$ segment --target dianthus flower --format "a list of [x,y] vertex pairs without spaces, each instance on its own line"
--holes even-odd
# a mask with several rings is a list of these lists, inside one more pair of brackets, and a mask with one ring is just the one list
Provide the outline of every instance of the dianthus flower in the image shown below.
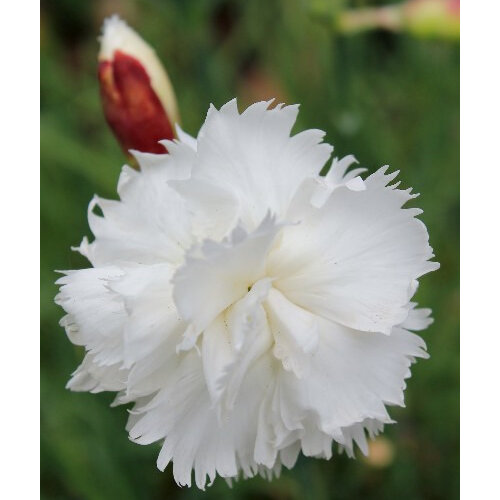
[[192,470],[198,487],[203,488],[218,475],[225,478],[250,477],[258,473],[269,477],[293,466],[301,450],[305,456],[331,458],[333,441],[352,456],[354,443],[367,453],[366,435],[377,435],[391,419],[386,406],[403,404],[404,385],[414,358],[427,356],[423,340],[411,331],[424,330],[431,322],[429,309],[418,309],[412,301],[420,277],[436,268],[425,225],[415,217],[422,211],[402,206],[416,196],[399,188],[385,166],[362,180],[362,169],[347,170],[355,161],[353,156],[333,160],[326,176],[319,175],[334,149],[323,141],[324,132],[310,129],[291,136],[299,107],[281,105],[269,110],[269,102],[258,102],[239,114],[235,99],[217,110],[212,106],[196,139],[178,130],[179,140],[164,142],[169,154],[135,153],[141,171],[124,167],[118,183],[119,202],[94,197],[87,213],[94,241],[83,240],[78,250],[91,262],[92,268],[64,272],[57,301],[67,313],[61,321],[72,343],[86,347],[87,354],[67,386],[74,391],[117,391],[116,404],[134,402],[127,428],[133,441],[142,445],[162,441],[157,466],[162,470],[173,461],[173,474],[179,485],[191,485]]

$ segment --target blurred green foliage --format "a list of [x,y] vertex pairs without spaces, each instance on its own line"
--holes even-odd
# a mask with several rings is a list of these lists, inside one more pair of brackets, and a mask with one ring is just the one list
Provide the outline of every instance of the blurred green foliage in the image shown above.
[[[42,498],[49,499],[248,499],[458,499],[459,409],[459,252],[458,137],[459,45],[377,32],[342,39],[309,14],[309,3],[297,0],[211,1],[97,1],[49,0],[42,2],[41,37],[41,222],[43,238],[41,252],[41,436]],[[154,466],[159,447],[131,444],[124,430],[127,414],[124,408],[108,408],[113,396],[66,392],[64,385],[84,354],[69,343],[58,321],[63,312],[54,305],[56,270],[88,266],[82,257],[68,249],[88,233],[85,208],[94,193],[113,198],[119,170],[125,160],[104,121],[100,107],[96,75],[97,37],[103,17],[117,11],[135,28],[157,49],[176,88],[184,129],[195,135],[211,102],[218,107],[236,95],[242,107],[252,101],[275,96],[288,103],[302,103],[297,129],[322,128],[340,156],[351,152],[370,170],[387,163],[400,170],[402,182],[422,193],[418,200],[441,270],[423,279],[417,298],[420,304],[434,308],[435,323],[424,334],[432,359],[416,364],[406,392],[407,408],[390,411],[399,424],[387,427],[386,434],[394,447],[395,457],[390,465],[378,469],[363,459],[351,460],[342,455],[327,462],[301,457],[295,468],[270,484],[259,478],[238,483],[231,489],[220,478],[204,493],[194,489],[179,489],[172,480],[171,466],[162,474]],[[371,1],[351,1],[351,7],[382,3]]]

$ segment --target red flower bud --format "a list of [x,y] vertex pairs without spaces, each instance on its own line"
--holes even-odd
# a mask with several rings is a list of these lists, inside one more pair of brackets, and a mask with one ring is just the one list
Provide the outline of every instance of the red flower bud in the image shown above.
[[142,152],[165,153],[166,149],[158,141],[164,139],[174,139],[175,124],[178,120],[176,100],[169,78],[161,63],[152,48],[134,31],[123,21],[116,16],[105,19],[99,56],[98,75],[104,115],[122,148],[126,152],[133,148]]

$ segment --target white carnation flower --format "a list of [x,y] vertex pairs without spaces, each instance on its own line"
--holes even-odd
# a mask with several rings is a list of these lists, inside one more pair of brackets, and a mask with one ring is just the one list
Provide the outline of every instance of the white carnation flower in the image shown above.
[[219,475],[225,478],[250,477],[258,473],[269,477],[294,464],[300,451],[307,456],[331,458],[333,441],[352,456],[354,442],[367,454],[366,434],[373,437],[392,421],[385,406],[403,404],[403,393],[410,366],[416,357],[427,357],[423,340],[409,330],[422,330],[430,324],[429,311],[410,302],[420,276],[437,268],[424,224],[415,217],[422,211],[402,206],[416,195],[390,184],[395,177],[384,167],[362,181],[359,168],[346,173],[355,157],[335,159],[327,176],[318,176],[334,148],[322,142],[324,132],[314,129],[290,135],[299,106],[269,108],[269,102],[258,102],[239,115],[235,99],[218,110],[212,106],[196,140],[179,130],[180,141],[166,142],[169,154],[134,153],[141,167],[140,173],[125,166],[118,182],[119,202],[94,197],[87,216],[95,239],[91,244],[85,238],[78,250],[90,260],[92,268],[65,272],[57,301],[68,314],[61,320],[72,343],[84,346],[88,354],[67,385],[72,391],[117,391],[116,404],[134,402],[127,428],[133,441],[142,444],[164,441],[156,464],[162,471],[172,460],[174,477],[179,485],[191,485],[191,471],[200,489]]

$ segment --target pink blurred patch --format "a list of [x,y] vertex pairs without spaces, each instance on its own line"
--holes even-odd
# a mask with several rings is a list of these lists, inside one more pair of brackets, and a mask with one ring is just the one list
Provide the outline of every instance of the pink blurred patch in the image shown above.
[[448,7],[451,13],[459,17],[460,15],[460,0],[449,0],[448,3]]

